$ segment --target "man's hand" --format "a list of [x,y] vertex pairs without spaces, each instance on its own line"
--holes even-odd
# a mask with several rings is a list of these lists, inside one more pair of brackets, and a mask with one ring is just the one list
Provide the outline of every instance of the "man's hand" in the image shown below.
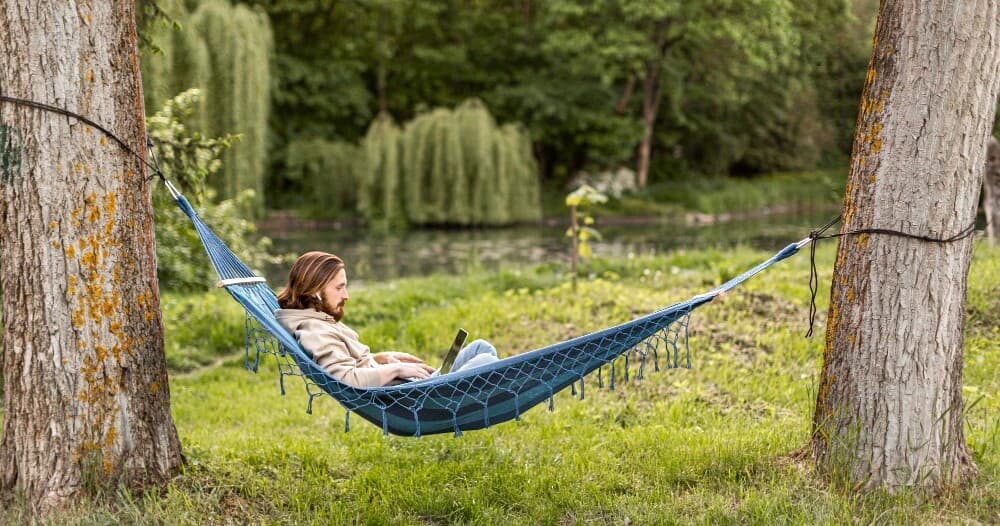
[[399,381],[429,378],[434,371],[433,368],[425,364],[398,362],[387,364],[375,368],[378,372],[380,380],[380,385],[390,385]]
[[424,362],[418,358],[405,352],[381,352],[379,353],[374,353],[373,358],[375,362],[380,364],[401,363],[408,363],[423,364]]
[[388,385],[395,381],[427,378],[435,372],[434,368],[424,363],[419,359],[407,353],[399,352],[380,352],[372,355],[375,362],[384,366],[378,368],[382,385]]

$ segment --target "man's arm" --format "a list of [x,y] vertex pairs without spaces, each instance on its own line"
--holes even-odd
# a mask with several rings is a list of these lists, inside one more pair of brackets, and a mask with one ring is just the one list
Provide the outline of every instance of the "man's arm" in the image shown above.
[[384,352],[374,353],[372,356],[375,361],[380,364],[387,364],[401,362],[423,364],[424,362],[420,359],[414,356],[404,352],[392,352]]
[[390,364],[380,365],[373,369],[378,372],[382,383],[379,385],[386,385],[397,380],[423,379],[428,378],[434,369],[424,364],[399,362]]

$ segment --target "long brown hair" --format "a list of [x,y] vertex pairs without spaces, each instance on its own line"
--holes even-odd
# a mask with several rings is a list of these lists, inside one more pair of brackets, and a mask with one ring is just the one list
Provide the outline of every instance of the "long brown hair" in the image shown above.
[[335,255],[318,251],[311,251],[300,256],[291,267],[287,285],[278,296],[278,303],[282,309],[312,309],[323,311],[323,305],[318,296],[326,284],[336,276],[345,266],[343,260]]

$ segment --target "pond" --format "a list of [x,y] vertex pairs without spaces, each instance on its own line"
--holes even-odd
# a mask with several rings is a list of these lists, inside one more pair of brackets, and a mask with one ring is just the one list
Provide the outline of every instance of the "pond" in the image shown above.
[[[568,265],[569,238],[565,236],[567,223],[544,224],[490,229],[423,229],[398,232],[380,232],[350,227],[341,224],[279,221],[261,224],[261,233],[273,239],[275,252],[298,254],[310,250],[328,251],[341,256],[349,264],[352,282],[377,281],[439,273],[462,273],[472,268],[492,269],[544,262],[561,261]],[[596,256],[644,255],[684,248],[725,248],[740,245],[771,251],[802,239],[834,217],[837,211],[828,209],[766,215],[701,225],[672,222],[635,220],[604,225],[598,217],[596,226],[604,238],[591,245]],[[290,263],[266,268],[268,281],[273,284],[285,283]]]

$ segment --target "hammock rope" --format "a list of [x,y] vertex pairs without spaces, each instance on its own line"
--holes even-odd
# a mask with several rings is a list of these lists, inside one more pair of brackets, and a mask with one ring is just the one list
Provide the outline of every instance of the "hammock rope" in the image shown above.
[[625,376],[629,375],[629,355],[639,355],[641,376],[650,353],[656,370],[660,367],[659,352],[664,352],[664,365],[669,368],[681,367],[679,345],[685,346],[683,367],[691,367],[690,352],[687,346],[687,320],[694,309],[711,301],[719,294],[733,288],[773,264],[792,255],[813,239],[808,238],[789,245],[769,259],[713,290],[630,321],[566,341],[516,355],[486,366],[396,386],[360,388],[338,381],[317,365],[308,354],[273,316],[278,306],[274,291],[226,246],[224,242],[202,221],[189,202],[163,175],[147,138],[152,163],[109,130],[89,118],[65,109],[0,93],[0,102],[16,104],[77,119],[109,136],[162,180],[181,209],[190,218],[219,277],[219,285],[246,309],[246,366],[255,372],[259,367],[262,352],[279,356],[279,384],[284,394],[284,376],[301,376],[305,381],[308,396],[307,411],[311,412],[313,399],[326,393],[348,410],[344,428],[349,429],[349,416],[352,411],[382,428],[383,433],[413,436],[478,429],[519,417],[524,411],[547,400],[551,410],[555,393],[580,381],[582,395],[585,376],[597,368],[599,385],[603,385],[601,367],[611,364],[609,388],[614,389],[616,360],[625,355]]
[[278,362],[280,389],[285,394],[285,376],[300,376],[304,381],[308,398],[306,411],[311,413],[313,399],[325,394],[335,398],[347,411],[344,429],[349,429],[352,412],[381,428],[384,434],[417,436],[449,432],[459,435],[464,431],[483,428],[520,417],[526,410],[547,400],[552,409],[554,395],[568,386],[576,395],[576,383],[580,383],[580,398],[584,395],[584,377],[598,369],[598,385],[603,387],[602,367],[610,364],[609,389],[615,389],[616,360],[624,355],[625,379],[630,377],[634,361],[639,360],[636,377],[642,378],[649,361],[657,372],[661,368],[691,367],[690,351],[687,345],[687,326],[691,312],[779,261],[791,256],[813,239],[808,238],[789,245],[770,258],[712,290],[624,323],[575,338],[518,354],[485,366],[400,385],[360,388],[338,381],[317,365],[292,335],[283,328],[273,314],[278,307],[274,291],[227,247],[201,219],[186,198],[167,181],[167,186],[179,206],[192,222],[219,277],[219,284],[246,309],[246,344],[245,367],[257,372],[263,354],[275,355]]
[[[548,399],[551,410],[555,393],[569,386],[575,395],[575,382],[580,381],[580,398],[584,392],[584,377],[597,368],[599,387],[603,387],[602,367],[611,364],[609,388],[614,389],[616,359],[625,356],[625,378],[629,376],[629,356],[639,356],[638,378],[642,377],[650,353],[655,370],[659,370],[659,351],[664,351],[666,367],[680,367],[679,345],[685,345],[684,367],[692,367],[687,342],[687,322],[691,312],[774,264],[798,252],[804,246],[824,238],[865,234],[883,234],[936,243],[952,243],[973,235],[976,222],[950,237],[935,237],[882,228],[863,228],[823,235],[840,217],[799,242],[790,244],[771,257],[715,289],[622,324],[515,356],[483,367],[396,386],[359,388],[339,382],[320,368],[273,316],[278,306],[274,291],[231,251],[198,216],[186,198],[164,176],[157,163],[151,138],[145,138],[152,163],[123,140],[95,121],[67,109],[0,93],[0,105],[8,103],[74,118],[112,138],[120,146],[152,171],[151,177],[160,177],[181,209],[190,218],[220,279],[218,285],[225,288],[246,310],[246,367],[257,372],[262,354],[279,356],[279,385],[284,395],[284,376],[301,376],[305,380],[310,413],[314,397],[329,394],[346,408],[345,430],[349,429],[351,411],[380,426],[385,434],[416,435],[477,429],[520,417],[522,412]],[[811,281],[817,281],[813,252]],[[810,333],[815,312],[810,313]],[[815,303],[815,284],[810,285]]]

